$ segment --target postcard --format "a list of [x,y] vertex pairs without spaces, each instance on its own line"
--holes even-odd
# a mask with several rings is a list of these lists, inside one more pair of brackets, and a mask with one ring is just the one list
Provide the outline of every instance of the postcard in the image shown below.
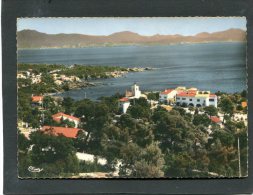
[[17,76],[18,100],[17,105],[18,165],[18,177],[23,179],[32,178],[204,178],[221,178],[248,177],[248,131],[247,98],[246,17],[118,17],[50,18],[17,18]]

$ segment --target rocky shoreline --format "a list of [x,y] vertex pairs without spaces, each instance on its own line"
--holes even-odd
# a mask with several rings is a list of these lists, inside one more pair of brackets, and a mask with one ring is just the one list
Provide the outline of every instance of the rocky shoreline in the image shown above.
[[98,84],[91,82],[86,81],[82,81],[80,82],[75,82],[69,83],[69,90],[75,89],[79,89],[83,88],[96,86]]
[[[135,67],[131,68],[126,68],[126,70],[119,71],[107,72],[106,75],[109,78],[118,78],[122,77],[131,72],[141,72],[154,70],[154,68],[148,67]],[[82,81],[69,82],[68,85],[68,89],[71,90],[76,89],[80,89],[88,87],[93,87],[98,85],[100,83],[87,81],[81,80]],[[65,91],[64,89],[63,91]]]
[[126,70],[118,71],[108,72],[107,71],[106,76],[114,78],[122,77],[123,76],[130,72],[137,72],[150,71],[154,69],[155,68],[147,67],[135,67],[131,68],[126,68]]

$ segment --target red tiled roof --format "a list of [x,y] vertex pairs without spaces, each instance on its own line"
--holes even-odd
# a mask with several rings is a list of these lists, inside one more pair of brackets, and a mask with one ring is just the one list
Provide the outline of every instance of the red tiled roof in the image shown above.
[[58,121],[60,121],[62,117],[64,117],[72,120],[79,121],[80,121],[80,119],[76,117],[70,115],[64,114],[66,113],[59,112],[59,113],[52,115],[53,120]]
[[247,107],[247,102],[245,101],[243,102],[241,102],[241,106],[244,108]]
[[210,94],[210,97],[216,97],[216,95],[214,94]]
[[161,94],[166,95],[167,95],[173,91],[175,90],[173,89],[168,89],[162,92],[161,93]]
[[125,102],[129,101],[129,99],[125,97],[122,98],[118,101]]
[[176,96],[181,97],[195,97],[196,93],[196,91],[186,92],[185,91],[178,93],[178,95]]
[[187,91],[190,93],[196,93],[197,91],[197,89],[192,89]]
[[37,102],[42,101],[44,97],[42,96],[32,96],[32,102]]
[[216,123],[220,123],[221,121],[219,117],[215,116],[211,116],[210,119],[212,122]]
[[77,136],[77,134],[79,130],[78,128],[69,128],[63,127],[47,126],[43,126],[41,130],[46,133],[57,136],[60,135],[62,135],[69,138],[76,138]]

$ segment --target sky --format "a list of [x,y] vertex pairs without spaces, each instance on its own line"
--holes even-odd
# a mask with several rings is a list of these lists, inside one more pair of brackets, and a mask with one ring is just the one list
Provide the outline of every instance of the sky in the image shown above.
[[151,36],[156,34],[165,35],[171,34],[190,35],[194,35],[201,32],[209,32],[209,33],[226,30],[232,28],[238,28],[246,31],[246,17],[173,17],[141,18],[137,18],[131,17],[133,18],[19,18],[17,21],[17,30],[20,31],[26,29],[34,30],[45,33],[52,34],[65,33],[67,34],[74,33],[92,35],[109,35],[116,32],[129,31],[137,33],[141,35]]

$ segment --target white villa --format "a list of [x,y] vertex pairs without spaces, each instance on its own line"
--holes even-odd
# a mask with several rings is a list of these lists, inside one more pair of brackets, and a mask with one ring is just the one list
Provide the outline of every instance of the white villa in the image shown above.
[[62,120],[68,120],[72,122],[74,122],[75,126],[76,129],[80,123],[80,119],[76,117],[60,112],[55,114],[53,116],[52,114],[52,119],[57,122],[60,122]]
[[120,99],[119,102],[119,106],[121,109],[122,113],[126,114],[124,113],[126,113],[129,106],[130,106],[130,102],[128,98],[126,97],[124,97]]
[[209,91],[201,91],[196,88],[191,88],[187,89],[184,87],[179,87],[175,89],[168,89],[162,92],[160,92],[159,97],[160,102],[165,102],[170,104],[175,102],[176,104],[181,105],[185,104],[187,106],[192,106],[196,107],[207,106],[213,105],[213,106],[217,107],[217,96]]
[[165,103],[170,103],[168,104],[174,103],[176,99],[177,91],[174,89],[167,89],[165,90],[161,92],[160,91],[159,97],[159,101]]
[[124,114],[125,113],[126,113],[128,108],[130,105],[130,100],[133,99],[139,99],[141,97],[146,98],[148,97],[144,94],[142,94],[140,90],[138,85],[135,82],[133,86],[131,86],[131,91],[127,91],[126,89],[125,97],[124,97],[119,100],[119,106]]
[[[197,107],[208,106],[212,105],[217,108],[217,96],[209,91],[202,91],[195,88],[178,87],[174,89],[167,89],[159,93],[159,102],[171,105],[178,104],[176,105],[181,105]],[[141,93],[139,87],[136,83],[132,86],[131,87],[131,91],[126,91],[125,95],[126,96],[120,99],[119,100],[119,108],[121,109],[122,113],[126,113],[129,106],[131,106],[130,100],[133,99],[138,99],[141,97],[147,98],[147,96]]]

